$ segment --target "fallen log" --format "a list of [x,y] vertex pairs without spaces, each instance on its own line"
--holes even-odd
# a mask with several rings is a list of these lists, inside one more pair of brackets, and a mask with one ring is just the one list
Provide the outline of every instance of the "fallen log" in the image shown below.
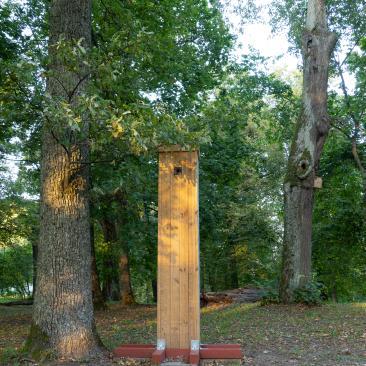
[[220,292],[211,292],[201,293],[201,307],[209,305],[211,303],[251,303],[256,302],[261,300],[264,295],[264,290],[259,288],[251,287],[242,288],[231,290],[224,291]]

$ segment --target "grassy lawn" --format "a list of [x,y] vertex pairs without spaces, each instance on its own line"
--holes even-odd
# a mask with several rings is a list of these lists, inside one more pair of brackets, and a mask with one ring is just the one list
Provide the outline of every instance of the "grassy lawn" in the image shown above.
[[[328,304],[320,307],[284,306],[275,305],[263,307],[256,304],[251,304],[212,306],[202,310],[201,338],[203,343],[241,343],[245,354],[244,365],[300,365],[304,366],[319,365],[323,366],[344,365],[366,365],[366,303],[362,304]],[[122,343],[154,343],[156,328],[156,308],[152,306],[123,307],[113,303],[108,310],[96,314],[98,331],[105,345],[111,349]],[[31,317],[31,306],[23,306],[5,307],[0,305],[0,351],[2,358],[1,365],[13,364],[5,361],[20,348],[26,337]]]

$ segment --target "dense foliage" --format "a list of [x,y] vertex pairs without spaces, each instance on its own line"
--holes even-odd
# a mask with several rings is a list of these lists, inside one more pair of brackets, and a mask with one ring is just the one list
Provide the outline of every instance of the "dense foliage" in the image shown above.
[[[236,41],[221,13],[222,7],[217,1],[113,1],[94,0],[93,5],[93,48],[87,51],[79,44],[69,44],[60,40],[59,46],[70,67],[77,73],[80,60],[90,68],[90,87],[76,111],[67,103],[50,100],[45,93],[45,77],[47,73],[47,1],[27,1],[21,2],[3,1],[0,8],[0,293],[15,292],[22,296],[30,296],[33,282],[33,262],[37,249],[40,144],[42,124],[53,115],[64,116],[76,139],[80,137],[80,116],[86,112],[90,117],[91,187],[90,196],[96,260],[101,288],[106,299],[118,299],[119,257],[128,256],[128,269],[135,299],[140,302],[156,301],[157,193],[157,149],[159,145],[175,143],[200,147],[200,204],[201,286],[205,292],[250,285],[266,286],[277,282],[279,271],[282,236],[282,183],[289,144],[299,106],[298,87],[276,75],[264,72],[267,61],[253,51],[239,62],[230,55]],[[343,37],[350,51],[345,59],[337,56],[333,66],[333,77],[348,71],[354,75],[357,84],[353,93],[349,84],[332,89],[329,107],[333,126],[320,167],[325,187],[318,191],[314,210],[313,257],[314,281],[322,284],[321,297],[337,300],[357,300],[365,296],[365,197],[366,177],[364,168],[365,140],[365,38],[365,25],[358,15],[361,10],[355,2],[330,1],[331,26]],[[296,44],[304,11],[304,1],[275,1],[273,11],[275,24],[290,24],[290,36]],[[362,48],[352,49],[354,42]],[[353,148],[357,146],[357,161]]]

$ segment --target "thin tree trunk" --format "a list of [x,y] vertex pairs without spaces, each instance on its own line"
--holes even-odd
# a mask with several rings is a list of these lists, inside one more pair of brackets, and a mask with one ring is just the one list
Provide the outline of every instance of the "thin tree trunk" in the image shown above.
[[[38,252],[39,232],[39,227],[40,226],[36,225],[32,227],[31,233],[32,253],[32,267],[33,271],[32,278],[32,291],[31,298],[34,299],[37,285],[37,272]],[[39,218],[39,210],[37,210],[38,211],[37,213]]]
[[33,267],[32,286],[32,296],[33,300],[35,296],[36,285],[37,281],[36,282],[37,274],[37,267],[38,249],[38,244],[34,242],[32,244],[32,261]]
[[[95,245],[95,229],[93,220],[91,218],[90,223],[90,227],[91,249],[91,267],[92,285],[92,289],[93,305],[95,310],[103,310],[107,309],[107,306],[101,290],[100,281],[97,266],[96,260]],[[90,196],[90,200],[89,203],[90,207],[91,217],[93,214],[94,206],[93,202]],[[93,183],[91,173],[89,176],[89,187],[91,191],[93,187]]]
[[[88,189],[88,170],[89,148],[87,139],[89,126],[87,118],[82,116],[80,140],[69,128],[63,116],[52,113],[44,124],[42,145],[40,234],[36,292],[34,302],[32,323],[26,346],[33,358],[53,357],[59,359],[84,359],[100,353],[100,343],[95,331],[92,299],[91,274],[91,260]],[[86,49],[90,48],[91,18],[91,0],[72,1],[66,0],[53,0],[50,5],[49,30],[50,28],[49,47],[50,62],[47,83],[47,92],[55,103],[62,100],[73,108],[78,105],[78,97],[85,91],[88,72],[85,66],[80,66],[79,72],[70,71],[56,44],[61,40],[72,44],[78,42]]]
[[95,251],[94,228],[94,227],[93,223],[90,224],[91,242],[91,258],[92,262],[91,266],[92,276],[92,289],[93,301],[94,309],[97,310],[103,310],[107,308],[106,304],[104,300],[100,285],[99,277],[97,269]]
[[216,283],[217,285],[216,276],[211,269],[208,269],[207,276],[208,283],[209,289],[209,291],[213,292],[217,291],[217,288]]
[[127,222],[127,215],[126,211],[128,202],[127,201],[125,192],[120,190],[115,193],[114,198],[118,204],[119,208],[118,218],[116,223],[119,229],[118,232],[118,238],[120,254],[119,257],[119,281],[120,297],[122,304],[126,305],[130,305],[135,304],[135,301],[132,289],[131,283],[131,279],[129,261],[129,249],[127,244],[126,239],[123,234],[123,230]]
[[364,195],[363,199],[364,207],[364,216],[366,216],[366,170],[364,165],[359,155],[358,150],[358,141],[360,140],[361,128],[360,121],[364,112],[364,111],[360,114],[357,115],[352,109],[351,103],[343,73],[342,67],[341,63],[337,62],[338,72],[341,79],[341,88],[343,92],[345,101],[345,105],[348,111],[348,114],[354,124],[354,130],[352,136],[348,136],[345,132],[345,134],[351,141],[351,148],[353,157],[356,164],[362,176],[363,189]]
[[152,277],[151,283],[152,287],[153,301],[155,303],[157,303],[158,292],[157,289],[157,280],[155,276],[153,279]]
[[104,298],[116,301],[120,301],[125,305],[135,304],[131,283],[127,248],[122,242],[124,238],[118,238],[117,227],[115,220],[105,216],[101,221],[101,226],[103,231],[104,239],[108,246],[108,253],[103,266],[106,268],[106,273],[103,286],[103,292]]
[[231,282],[229,286],[233,289],[237,289],[239,286],[239,280],[238,273],[237,260],[235,254],[235,245],[234,247],[230,254],[230,262],[229,260],[230,266],[229,270]]
[[117,234],[116,227],[114,220],[104,216],[100,221],[103,233],[105,243],[107,244],[108,250],[106,257],[105,257],[103,265],[105,269],[105,273],[102,292],[105,299],[116,301],[120,301],[120,293],[118,271],[119,271],[118,252]]
[[135,304],[131,283],[131,279],[129,265],[129,261],[127,251],[120,255],[119,264],[120,289],[120,293],[121,301],[123,305],[130,305]]
[[[354,136],[352,139],[352,154],[354,158],[354,160],[362,176],[363,194],[364,192],[363,199],[363,215],[366,216],[366,170],[362,162],[358,152],[357,143],[357,138]],[[355,129],[359,129],[360,128],[359,124],[356,123]]]
[[335,285],[332,290],[332,301],[335,303],[339,302],[338,301],[337,291],[337,287]]
[[313,193],[314,181],[324,143],[330,127],[327,109],[327,92],[329,61],[336,43],[336,35],[328,31],[326,13],[325,0],[309,0],[308,5],[306,26],[303,33],[302,50],[304,67],[303,72],[303,83],[302,110],[298,121],[291,148],[284,186],[285,204],[284,211],[285,215],[284,226],[284,242],[282,272],[280,286],[280,298],[285,303],[293,301],[294,291],[309,282],[311,278],[311,243],[312,221]]

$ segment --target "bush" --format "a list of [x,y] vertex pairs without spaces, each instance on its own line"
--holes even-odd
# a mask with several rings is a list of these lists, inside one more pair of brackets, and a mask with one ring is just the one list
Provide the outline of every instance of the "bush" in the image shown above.
[[30,244],[21,245],[15,244],[14,245],[7,247],[0,252],[0,295],[11,296],[15,296],[17,295],[25,298],[31,295],[32,274],[33,270],[32,247]]
[[322,302],[322,294],[324,286],[323,284],[316,282],[310,282],[304,286],[294,291],[294,302],[296,303],[300,303],[308,305],[320,305]]
[[280,302],[279,297],[278,289],[268,289],[264,294],[264,295],[261,300],[260,304],[262,305],[260,306],[264,306],[272,304],[277,304]]
[[276,304],[280,303],[279,296],[279,291],[278,286],[279,288],[278,281],[276,280],[265,281],[263,288],[264,286],[264,294],[261,300],[261,306],[265,306],[271,304]]

